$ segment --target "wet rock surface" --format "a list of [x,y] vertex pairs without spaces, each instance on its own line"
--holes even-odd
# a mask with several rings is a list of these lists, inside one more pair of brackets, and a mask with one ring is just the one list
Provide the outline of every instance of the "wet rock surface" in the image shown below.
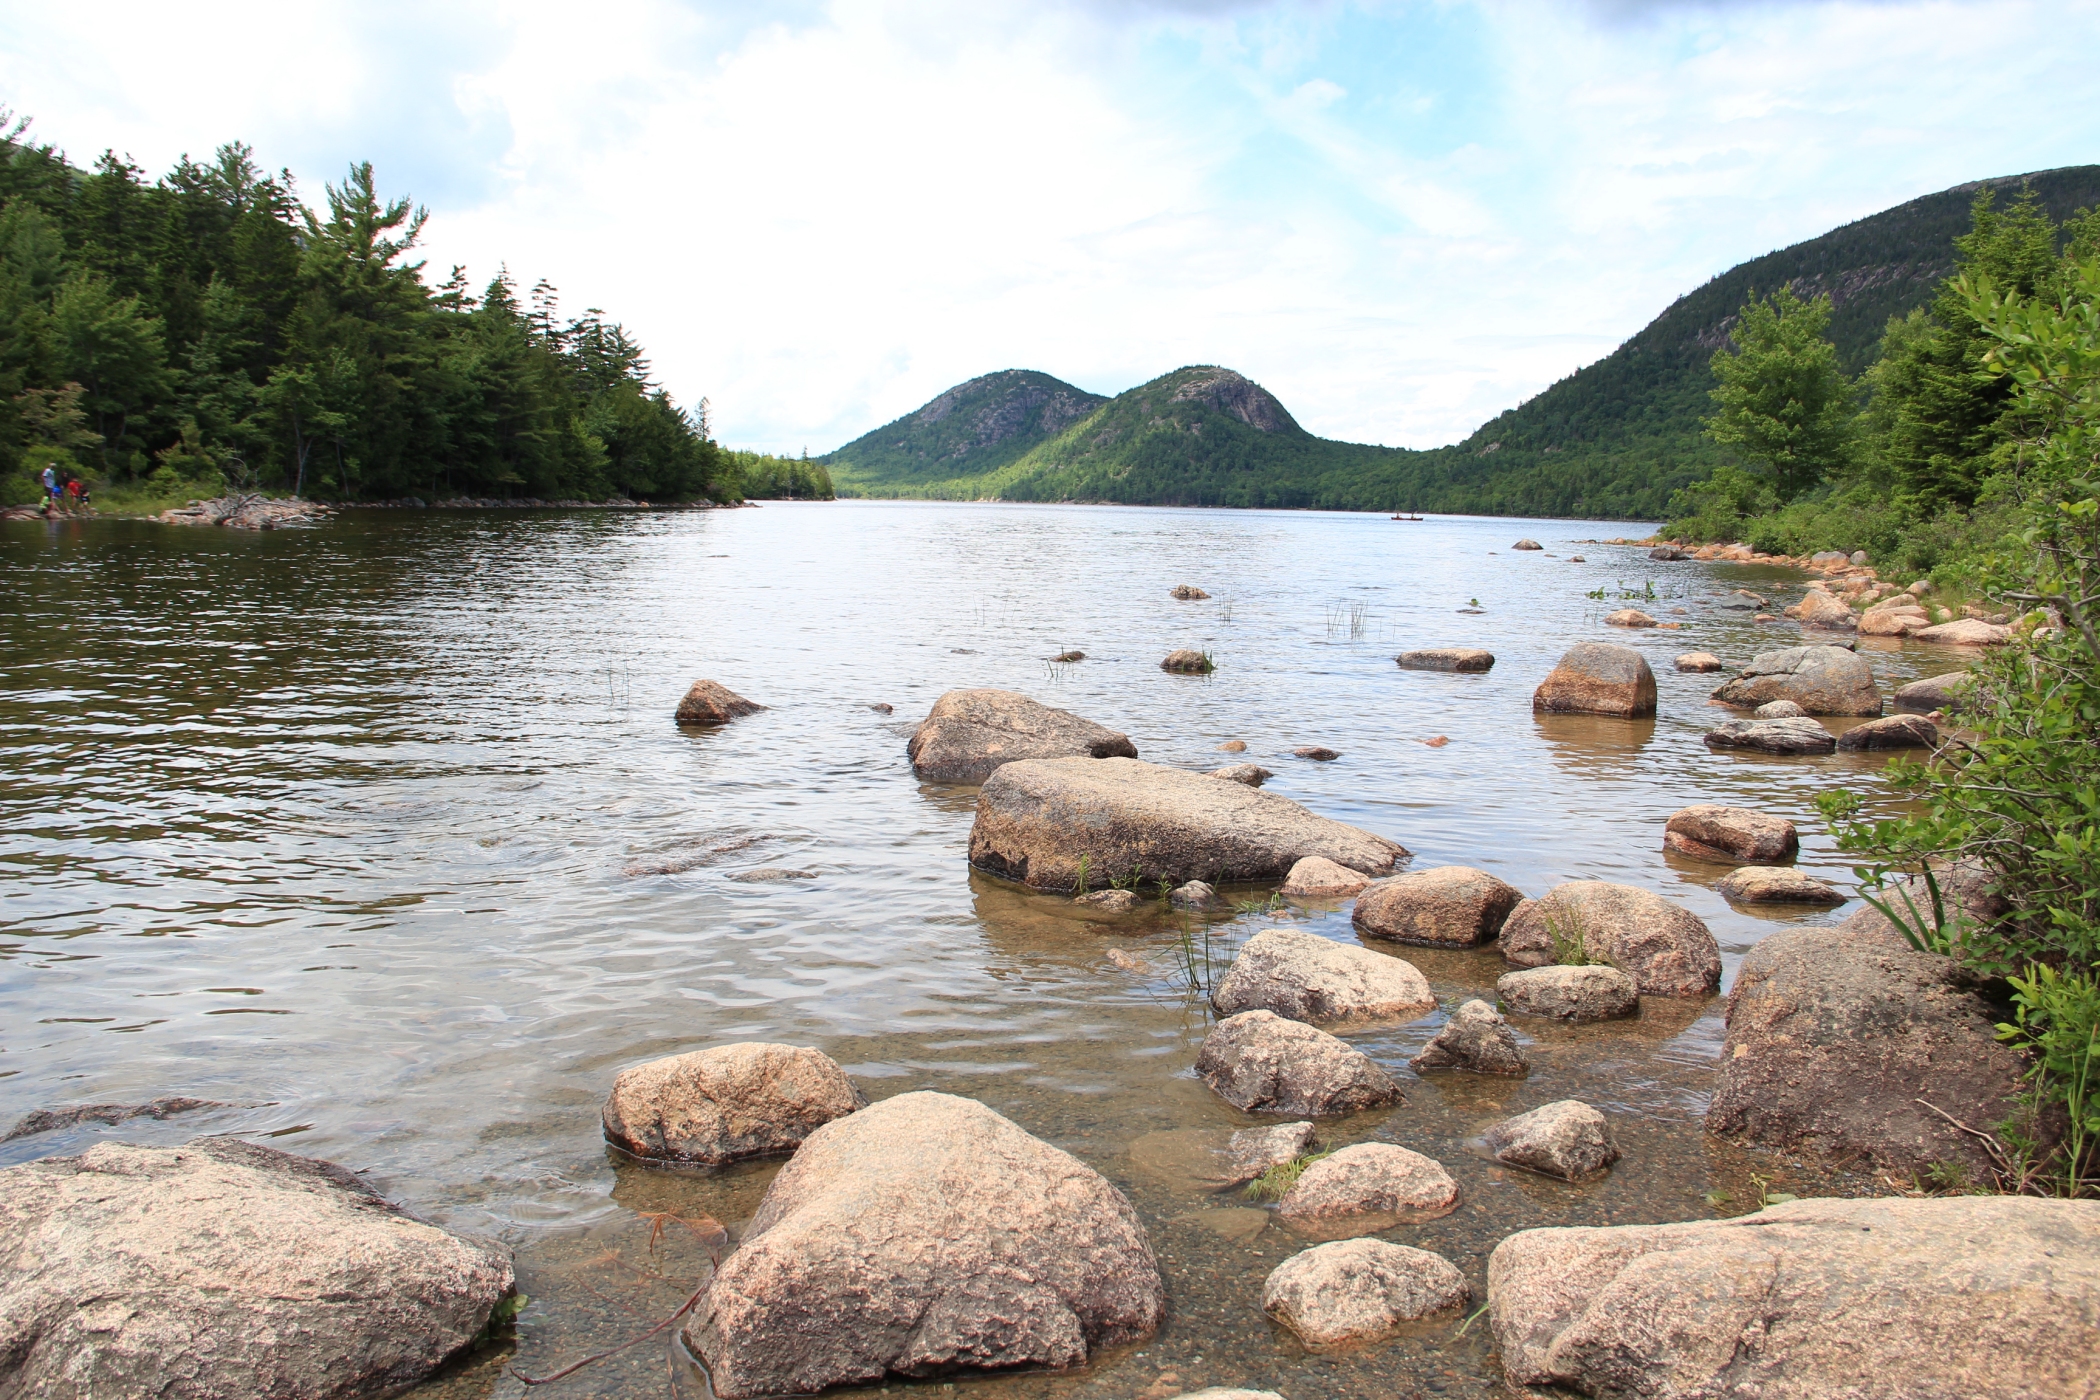
[[1239,1185],[1252,1180],[1271,1168],[1286,1164],[1318,1148],[1317,1126],[1309,1122],[1295,1122],[1234,1131],[1225,1150],[1232,1167],[1225,1184]]
[[746,1041],[660,1059],[626,1069],[617,1076],[601,1115],[605,1139],[629,1154],[649,1161],[720,1165],[749,1158],[793,1151],[816,1127],[863,1107],[865,1100],[838,1064],[814,1048]]
[[1171,673],[1194,674],[1208,674],[1215,668],[1212,660],[1202,652],[1194,649],[1176,649],[1168,654],[1160,663],[1160,669]]
[[1658,626],[1658,620],[1645,612],[1636,609],[1627,608],[1611,611],[1604,619],[1606,625],[1611,626],[1636,629],[1654,628]]
[[1434,1159],[1395,1144],[1372,1142],[1346,1146],[1307,1166],[1278,1205],[1279,1217],[1302,1232],[1334,1236],[1370,1234],[1403,1223],[1417,1223],[1446,1215],[1457,1208],[1460,1190],[1445,1168]]
[[1793,821],[1748,809],[1720,804],[1695,804],[1673,814],[1665,825],[1664,848],[1695,859],[1717,863],[1774,865],[1793,860],[1799,851],[1798,833]]
[[1964,670],[1944,673],[1910,682],[1898,688],[1893,695],[1893,707],[1900,712],[1927,714],[1937,711],[1953,714],[1960,710],[1965,692],[1973,683],[1973,674]]
[[1227,1102],[1244,1111],[1276,1113],[1315,1118],[1344,1114],[1399,1102],[1403,1093],[1388,1073],[1369,1058],[1328,1033],[1264,1010],[1240,1012],[1219,1022],[1206,1037],[1196,1063],[1197,1075]]
[[1703,736],[1703,742],[1711,749],[1748,751],[1784,755],[1823,754],[1835,752],[1837,739],[1816,720],[1811,718],[1783,718],[1779,719],[1738,719],[1722,721]]
[[1215,889],[1204,881],[1190,881],[1170,891],[1169,903],[1172,908],[1198,910],[1213,907],[1218,901]]
[[681,725],[698,726],[718,725],[760,711],[765,707],[742,697],[715,681],[703,679],[694,682],[680,702],[675,713],[675,722]]
[[1112,888],[1075,896],[1073,904],[1087,910],[1121,916],[1135,911],[1145,902],[1141,896],[1130,890]]
[[1557,929],[1563,942],[1579,940],[1588,959],[1604,962],[1632,977],[1643,996],[1708,996],[1718,989],[1721,967],[1718,946],[1706,925],[1688,910],[1641,888],[1592,880],[1562,883],[1537,900],[1526,900],[1511,913],[1499,940],[1506,960],[1519,967],[1538,967],[1557,961],[1554,934]]
[[1644,656],[1632,647],[1603,643],[1580,643],[1570,649],[1534,693],[1533,711],[1547,713],[1583,713],[1625,718],[1641,718],[1655,715],[1657,699],[1655,678]]
[[234,1397],[333,1400],[391,1395],[427,1376],[477,1335],[514,1283],[507,1250],[450,1234],[398,1211],[341,1166],[228,1138],[204,1138],[177,1149],[104,1142],[75,1157],[47,1158],[0,1172],[0,1394],[109,1400],[230,1400]]
[[1831,645],[1811,645],[1758,654],[1747,668],[1713,692],[1713,698],[1730,705],[1751,708],[1776,700],[1790,700],[1812,715],[1879,716],[1882,712],[1881,696],[1867,661],[1852,651]]
[[1929,749],[1937,747],[1940,737],[1938,729],[1931,721],[1915,714],[1897,714],[1870,721],[1847,730],[1837,738],[1837,749],[1844,751],[1873,751],[1907,749]]
[[1490,1126],[1483,1135],[1483,1144],[1497,1162],[1570,1181],[1579,1181],[1604,1171],[1621,1157],[1604,1115],[1592,1106],[1575,1100],[1565,1100],[1547,1104]]
[[1753,712],[1752,717],[1759,720],[1802,718],[1808,717],[1807,711],[1791,700],[1777,700],[1758,706]]
[[1295,863],[1286,877],[1280,891],[1285,897],[1311,899],[1345,898],[1356,894],[1372,884],[1370,877],[1322,857],[1309,857]]
[[1508,1022],[1487,1001],[1472,999],[1463,1003],[1425,1048],[1410,1060],[1410,1067],[1419,1073],[1445,1068],[1492,1075],[1521,1076],[1528,1072],[1528,1063]]
[[1619,969],[1599,964],[1579,966],[1547,966],[1506,973],[1497,981],[1497,996],[1515,1013],[1578,1023],[1615,1019],[1639,1014],[1639,988],[1633,979]]
[[91,1123],[113,1125],[143,1117],[158,1121],[199,1109],[229,1106],[221,1102],[180,1096],[167,1096],[144,1103],[132,1104],[103,1103],[31,1111],[17,1120],[0,1142]]
[[1405,873],[1363,890],[1351,915],[1354,926],[1367,937],[1417,946],[1467,947],[1490,941],[1500,933],[1509,914],[1524,898],[1519,890],[1487,872],[1468,867],[1446,866]]
[[1766,937],[1745,956],[1730,995],[1722,1059],[1706,1121],[1710,1132],[1782,1149],[1864,1156],[1881,1168],[1907,1174],[1941,1162],[1962,1164],[1977,1179],[1988,1179],[1991,1162],[1979,1140],[1948,1119],[1982,1130],[2013,1115],[2023,1065],[2019,1055],[1995,1036],[2005,1009],[1961,983],[1952,959],[1912,951],[1870,908],[1838,927],[1784,930]]
[[1272,771],[1253,763],[1243,763],[1212,770],[1206,776],[1239,783],[1252,787],[1260,787],[1274,775]]
[[1958,1197],[1942,1199],[1801,1200],[1733,1219],[1664,1225],[1533,1229],[1508,1237],[1489,1262],[1490,1318],[1509,1381],[1522,1385],[1558,1385],[1590,1394],[1707,1397],[1937,1396],[2000,1400],[2091,1394],[2100,1382],[2100,1350],[2067,1339],[2089,1338],[2100,1307],[2100,1204],[2013,1197]]
[[1149,1241],[1131,1204],[1096,1171],[972,1100],[923,1091],[896,1096],[817,1130],[775,1178],[737,1248],[716,1273],[685,1331],[686,1342],[706,1363],[721,1400],[813,1392],[829,1386],[960,1371],[1076,1366],[1098,1350],[1150,1337],[1165,1316],[1165,1292]]
[[1000,765],[1017,760],[1074,757],[1135,759],[1138,752],[1128,736],[1064,710],[1047,707],[1018,692],[993,689],[952,690],[939,697],[909,742],[906,750],[915,774],[924,782],[982,784]]
[[1271,928],[1258,933],[1244,945],[1211,999],[1213,1006],[1223,1017],[1250,1010],[1271,1011],[1290,1019],[1323,1026],[1360,1026],[1407,1023],[1434,1011],[1436,1000],[1422,974],[1406,961],[1295,929]]
[[1716,656],[1711,653],[1702,651],[1681,654],[1674,659],[1674,666],[1677,671],[1695,673],[1717,672],[1724,669],[1724,663]]
[[1398,843],[1320,816],[1285,798],[1200,774],[1121,758],[1030,760],[1006,764],[988,779],[980,794],[970,838],[970,861],[978,869],[1040,889],[1071,890],[1083,855],[1093,873],[1135,874],[1145,886],[1199,879],[1212,885],[1280,879],[1305,856],[1323,856],[1368,875],[1383,875],[1408,853]]
[[1731,872],[1716,882],[1713,888],[1732,903],[1782,903],[1836,905],[1846,902],[1846,895],[1804,871],[1789,867],[1746,866]]
[[1320,1245],[1284,1260],[1267,1278],[1262,1293],[1262,1309],[1297,1335],[1309,1348],[1330,1349],[1374,1343],[1390,1337],[1407,1324],[1460,1309],[1471,1300],[1469,1288],[1458,1269],[1438,1254],[1377,1239],[1351,1239]]
[[1491,652],[1477,648],[1431,648],[1406,651],[1395,657],[1396,663],[1402,669],[1462,673],[1484,673],[1492,669],[1495,659]]

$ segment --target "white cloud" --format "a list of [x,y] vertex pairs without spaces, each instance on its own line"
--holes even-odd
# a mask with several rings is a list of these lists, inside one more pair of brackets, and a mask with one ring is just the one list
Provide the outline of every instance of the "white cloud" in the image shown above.
[[2100,117],[2079,100],[2099,49],[2093,4],[1605,4],[1584,9],[1528,0],[1402,5],[816,3],[767,9],[630,0],[598,6],[39,7],[0,17],[0,94],[82,158],[113,144],[155,168],[238,135],[315,186],[361,156],[433,208],[431,259],[559,283],[570,310],[593,304],[630,323],[675,394],[712,397],[724,436],[741,445],[824,451],[975,373],[1021,364],[1111,392],[1188,362],[1226,362],[1264,381],[1316,432],[1419,446],[1449,440],[1614,345],[1683,291],[1737,261],[1961,179],[2094,159]]

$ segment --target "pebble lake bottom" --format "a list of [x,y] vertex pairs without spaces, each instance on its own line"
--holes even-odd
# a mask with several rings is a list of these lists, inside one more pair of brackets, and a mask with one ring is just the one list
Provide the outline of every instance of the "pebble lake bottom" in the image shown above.
[[[621,1160],[602,1143],[598,1110],[619,1068],[738,1039],[813,1045],[840,1061],[871,1099],[922,1088],[974,1097],[1098,1169],[1131,1198],[1162,1261],[1171,1315],[1159,1335],[1072,1373],[888,1382],[890,1392],[1124,1400],[1239,1383],[1300,1399],[1504,1394],[1487,1322],[1440,1321],[1363,1350],[1314,1356],[1260,1312],[1262,1279],[1306,1242],[1267,1212],[1190,1179],[1204,1137],[1249,1124],[1191,1074],[1211,1018],[1201,991],[1250,935],[1281,923],[1354,943],[1346,902],[1263,910],[1268,888],[1226,889],[1227,907],[1193,920],[1160,904],[1114,920],[971,873],[964,861],[975,791],[919,784],[903,756],[914,723],[951,687],[1009,687],[1129,733],[1144,760],[1195,769],[1251,760],[1275,771],[1267,790],[1403,843],[1414,867],[1477,865],[1532,895],[1577,877],[1639,885],[1688,906],[1714,929],[1731,983],[1743,952],[1769,932],[1851,911],[1731,908],[1710,886],[1727,871],[1662,852],[1665,818],[1694,801],[1747,805],[1800,823],[1803,869],[1853,888],[1811,799],[1842,783],[1887,806],[1883,754],[1778,757],[1706,750],[1714,676],[1676,673],[1676,653],[1708,649],[1732,666],[1800,639],[1793,624],[1756,625],[1737,588],[1793,602],[1804,577],[1760,566],[1651,562],[1643,549],[1586,542],[1643,532],[1624,523],[1100,507],[838,502],[710,512],[350,511],[316,529],[249,533],[110,519],[0,524],[0,862],[0,1122],[41,1108],[186,1095],[223,1106],[0,1143],[0,1166],[115,1139],[166,1144],[221,1132],[341,1163],[427,1219],[509,1242],[530,1299],[514,1340],[421,1387],[418,1397],[497,1397],[650,1328],[706,1279],[708,1223],[748,1220],[779,1163],[668,1173]],[[1638,1019],[1570,1028],[1518,1019],[1529,1078],[1413,1073],[1405,1065],[1466,997],[1493,995],[1498,953],[1380,947],[1419,966],[1442,1005],[1415,1025],[1346,1037],[1401,1079],[1402,1105],[1320,1125],[1324,1145],[1391,1140],[1442,1161],[1463,1192],[1455,1214],[1382,1234],[1450,1257],[1484,1301],[1486,1257],[1506,1234],[1532,1226],[1693,1220],[1752,1209],[1763,1190],[1870,1192],[1876,1183],[1712,1141],[1702,1131],[1725,1002],[1647,1000]],[[1603,1180],[1575,1186],[1490,1164],[1476,1138],[1496,1118],[1568,1097],[1602,1108],[1625,1156]],[[1637,646],[1657,672],[1661,713],[1652,722],[1532,715],[1530,693],[1568,646],[1587,639]],[[671,1330],[533,1393],[546,1398],[708,1393]],[[694,677],[711,677],[769,708],[717,730],[679,730],[669,716]],[[1882,690],[1965,664],[1956,649],[1862,638]],[[1402,672],[1397,651],[1479,645],[1497,656],[1488,674]],[[1181,646],[1211,653],[1213,675],[1166,675],[1158,661]],[[1607,629],[1604,614],[1630,603],[1682,629]],[[738,880],[760,867],[812,872],[815,878]]]

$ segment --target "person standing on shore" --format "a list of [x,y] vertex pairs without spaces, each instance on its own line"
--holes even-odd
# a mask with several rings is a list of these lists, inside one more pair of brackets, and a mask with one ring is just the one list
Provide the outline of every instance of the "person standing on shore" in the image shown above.
[[42,483],[47,501],[47,513],[49,513],[49,507],[57,505],[60,494],[60,488],[54,463],[47,465],[42,474]]

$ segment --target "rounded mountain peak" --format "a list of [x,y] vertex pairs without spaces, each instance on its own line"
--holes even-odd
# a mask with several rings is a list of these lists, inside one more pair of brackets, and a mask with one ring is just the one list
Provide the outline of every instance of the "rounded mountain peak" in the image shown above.
[[1169,395],[1170,402],[1199,402],[1263,432],[1303,431],[1277,399],[1259,385],[1233,370],[1217,366],[1193,366],[1177,372],[1173,378],[1179,381]]

